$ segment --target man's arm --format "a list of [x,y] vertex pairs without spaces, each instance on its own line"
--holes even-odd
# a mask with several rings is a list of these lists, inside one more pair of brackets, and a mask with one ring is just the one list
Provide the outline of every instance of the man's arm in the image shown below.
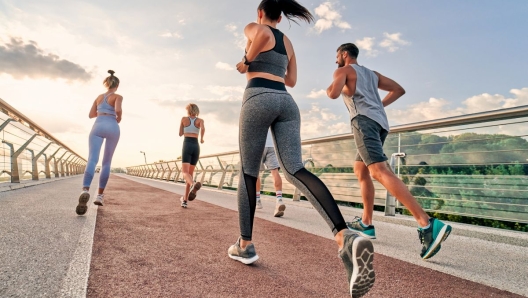
[[397,83],[391,79],[386,77],[382,75],[377,72],[375,72],[379,79],[378,86],[379,89],[389,92],[382,101],[384,107],[388,106],[394,102],[399,98],[405,94],[405,90]]
[[340,95],[346,83],[346,76],[347,78],[346,69],[342,67],[337,69],[334,73],[333,77],[333,81],[331,85],[327,88],[327,96],[332,99],[337,99]]
[[202,118],[201,123],[201,143],[204,143],[204,139],[205,129],[204,121]]
[[182,119],[180,122],[180,124],[179,135],[180,137],[184,135],[184,131],[183,118]]

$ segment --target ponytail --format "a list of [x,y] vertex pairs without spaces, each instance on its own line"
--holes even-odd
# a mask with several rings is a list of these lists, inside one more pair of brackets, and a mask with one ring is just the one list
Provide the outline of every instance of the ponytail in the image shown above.
[[258,8],[259,10],[263,10],[268,18],[271,20],[278,20],[282,13],[290,20],[298,24],[294,18],[302,20],[308,23],[314,22],[314,18],[312,14],[305,7],[300,4],[295,0],[262,0]]
[[118,87],[120,82],[118,78],[114,76],[114,73],[116,73],[112,70],[108,70],[108,72],[110,75],[103,81],[103,85],[109,89],[115,88]]

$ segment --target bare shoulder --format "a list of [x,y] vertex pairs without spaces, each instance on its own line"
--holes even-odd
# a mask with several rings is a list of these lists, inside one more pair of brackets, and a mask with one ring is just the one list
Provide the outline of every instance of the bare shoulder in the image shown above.
[[116,99],[123,100],[123,96],[119,94],[114,94],[116,98]]

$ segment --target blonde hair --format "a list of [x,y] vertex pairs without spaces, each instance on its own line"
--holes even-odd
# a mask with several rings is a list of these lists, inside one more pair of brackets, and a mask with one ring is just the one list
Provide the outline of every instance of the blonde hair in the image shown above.
[[110,77],[109,75],[103,82],[103,84],[106,88],[111,89],[118,87],[120,82],[118,78],[114,76],[114,72],[115,73],[113,70],[108,70],[108,73],[110,73]]
[[191,103],[187,105],[186,108],[187,111],[190,116],[198,116],[200,112],[200,111],[197,105],[192,103]]

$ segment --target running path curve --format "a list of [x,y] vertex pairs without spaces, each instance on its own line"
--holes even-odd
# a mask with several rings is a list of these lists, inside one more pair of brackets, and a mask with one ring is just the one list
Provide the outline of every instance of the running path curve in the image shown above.
[[[197,200],[186,209],[179,207],[178,195],[113,175],[107,190],[105,206],[98,210],[87,297],[214,297],[349,297],[345,271],[338,257],[336,244],[331,240],[258,218],[255,219],[255,241],[260,260],[252,266],[247,266],[227,258],[227,248],[235,241],[238,234],[238,217],[237,212]],[[522,297],[517,295],[385,256],[376,254],[375,263],[377,278],[375,286],[366,297]]]

